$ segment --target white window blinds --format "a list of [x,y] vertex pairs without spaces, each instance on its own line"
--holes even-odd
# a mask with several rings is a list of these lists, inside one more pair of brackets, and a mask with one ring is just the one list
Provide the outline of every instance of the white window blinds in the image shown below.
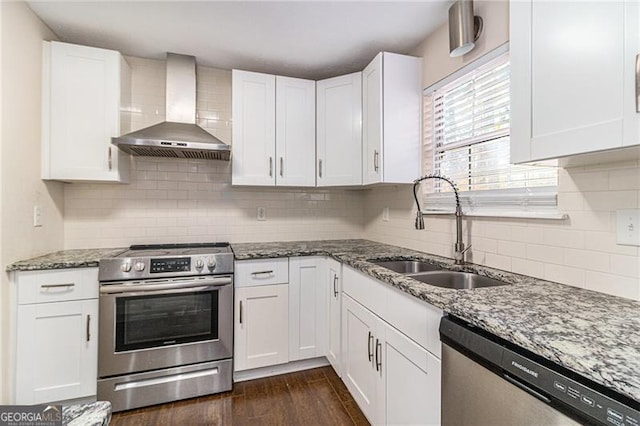
[[[510,165],[510,74],[508,53],[505,53],[435,89],[427,90],[424,97],[424,173],[434,173],[449,177],[457,184],[467,211],[481,208],[530,210],[540,208],[555,208],[557,195],[557,168],[546,166]],[[441,181],[432,181],[426,187],[427,196],[425,202],[426,209],[451,210],[451,200],[438,194],[452,191],[449,185]]]

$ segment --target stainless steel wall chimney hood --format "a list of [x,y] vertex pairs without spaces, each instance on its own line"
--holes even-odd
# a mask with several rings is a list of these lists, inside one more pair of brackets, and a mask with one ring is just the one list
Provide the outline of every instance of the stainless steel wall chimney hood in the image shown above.
[[229,160],[231,148],[226,144],[196,124],[196,66],[195,57],[170,53],[167,53],[166,88],[166,121],[119,137],[112,138],[112,143],[124,151],[133,155],[163,157],[205,159]]

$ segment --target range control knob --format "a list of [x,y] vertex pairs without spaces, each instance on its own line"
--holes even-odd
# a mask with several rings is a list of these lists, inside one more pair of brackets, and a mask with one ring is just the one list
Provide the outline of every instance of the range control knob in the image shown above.
[[215,269],[216,265],[216,260],[213,258],[209,258],[207,261],[207,266],[210,271],[212,271]]
[[195,267],[197,270],[201,270],[204,266],[204,263],[202,259],[197,259],[195,263]]
[[145,264],[142,262],[137,262],[134,267],[136,271],[141,272],[145,269]]
[[130,272],[132,267],[131,263],[127,261],[128,262],[124,262],[121,266],[121,271],[127,273],[125,272]]

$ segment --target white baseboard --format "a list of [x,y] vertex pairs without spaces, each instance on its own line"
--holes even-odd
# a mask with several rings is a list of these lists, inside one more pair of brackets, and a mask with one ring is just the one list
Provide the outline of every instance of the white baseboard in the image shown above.
[[328,359],[325,357],[316,358],[290,362],[288,363],[254,369],[234,372],[233,377],[234,382],[239,382],[278,375],[320,367],[330,365]]

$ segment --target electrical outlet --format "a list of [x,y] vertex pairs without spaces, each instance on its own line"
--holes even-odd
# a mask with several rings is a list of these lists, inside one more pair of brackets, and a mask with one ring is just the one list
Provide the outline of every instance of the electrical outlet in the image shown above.
[[617,245],[625,245],[640,246],[640,210],[636,209],[624,209],[622,210],[617,210],[616,213]]
[[266,215],[266,208],[264,207],[257,207],[257,220],[260,221],[265,221],[267,220]]
[[389,220],[389,208],[384,206],[382,215],[382,219],[384,222],[388,222]]
[[42,227],[42,207],[38,205],[35,205],[33,209],[33,226],[36,227]]

